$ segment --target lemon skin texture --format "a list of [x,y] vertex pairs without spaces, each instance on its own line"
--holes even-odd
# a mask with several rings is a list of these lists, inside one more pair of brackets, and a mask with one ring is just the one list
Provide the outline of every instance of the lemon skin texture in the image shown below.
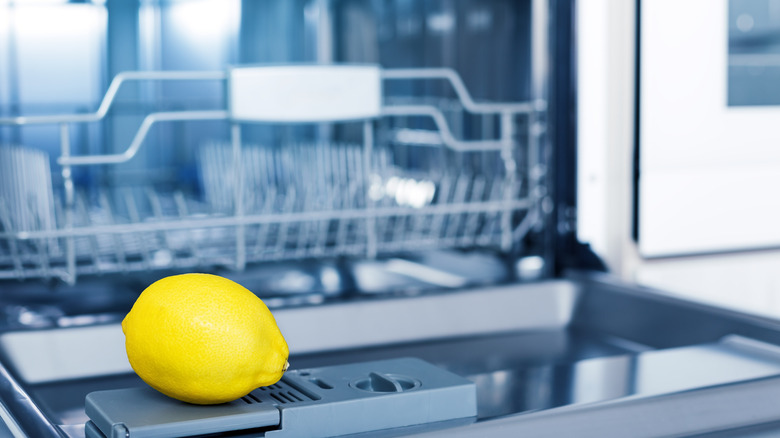
[[272,314],[260,298],[242,286],[228,279],[216,275],[191,273],[171,276],[158,280],[143,291],[122,323],[129,362],[139,377],[153,388],[170,397],[194,404],[214,404],[232,401],[259,387],[276,383],[286,369],[289,350]]

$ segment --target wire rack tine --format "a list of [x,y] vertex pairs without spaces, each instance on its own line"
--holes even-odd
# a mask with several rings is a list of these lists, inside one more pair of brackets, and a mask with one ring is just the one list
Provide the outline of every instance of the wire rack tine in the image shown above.
[[[345,249],[348,244],[348,232],[350,224],[350,219],[343,219],[337,221],[334,243],[337,252],[346,252]],[[348,185],[345,191],[347,195],[343,196],[337,197],[339,203],[338,206],[345,209],[349,208],[351,201],[357,194],[359,190],[357,181],[353,179]]]
[[[57,225],[64,223],[64,217],[65,213],[61,198],[58,196],[54,197],[53,205],[54,223]],[[51,256],[53,261],[64,257],[64,253],[62,248],[61,243],[59,238],[54,237],[51,239],[53,242],[49,249],[49,252]]]
[[[113,251],[120,269],[125,272],[129,270],[128,268],[127,259],[124,246],[122,242],[122,236],[117,233],[111,233],[110,238],[113,244],[114,251]],[[99,204],[109,223],[116,223],[116,219],[114,214],[107,194],[105,190],[101,188],[99,194]]]
[[24,278],[24,273],[21,256],[19,249],[19,243],[15,235],[13,226],[12,226],[10,213],[4,199],[0,197],[0,222],[3,226],[4,233],[7,237],[7,241],[9,246],[9,255],[12,261],[14,268],[14,275],[18,278]]
[[[477,211],[477,212],[468,213],[463,233],[461,237],[460,244],[464,246],[475,243],[475,239],[479,224],[479,220],[481,213]],[[470,199],[470,203],[480,202],[484,196],[486,188],[486,183],[485,178],[479,176],[474,179]]]
[[[269,247],[269,239],[270,237],[269,232],[273,224],[259,224],[254,251],[255,258],[261,259],[265,248]],[[273,212],[273,208],[276,202],[277,192],[275,188],[272,186],[267,190],[263,205],[261,208],[260,213],[269,214]]]
[[[448,203],[450,198],[453,185],[452,184],[452,177],[449,175],[445,175],[441,180],[439,190],[437,203],[440,205],[444,205]],[[431,231],[431,236],[436,237],[443,237],[443,228],[445,223],[446,215],[442,213],[436,214],[432,222]]]
[[[186,244],[190,253],[192,258],[196,261],[196,265],[199,266],[202,264],[203,260],[202,256],[195,243],[197,240],[196,233],[200,230],[194,229],[189,229],[187,232]],[[173,196],[174,201],[178,218],[183,219],[189,216],[186,199],[182,191],[176,190]]]
[[[453,193],[452,204],[460,204],[465,203],[470,182],[471,177],[467,175],[462,174],[457,176],[454,192]],[[450,216],[444,235],[444,239],[451,239],[455,237],[462,221],[462,214],[454,214]]]
[[[276,244],[276,254],[281,254],[285,253],[290,225],[290,222],[283,222],[280,226]],[[285,194],[284,203],[282,210],[283,213],[290,213],[295,211],[295,206],[297,199],[297,191],[294,186],[290,186]]]
[[[293,257],[300,257],[306,254],[308,237],[313,225],[313,221],[302,221],[297,223],[297,238],[294,243],[292,251]],[[312,202],[312,188],[307,189],[309,190],[303,189],[300,202],[302,211],[306,209],[309,203]]]
[[[99,257],[99,235],[96,233],[78,238],[74,238],[74,246],[76,259],[82,258],[84,254],[92,260],[91,265],[96,268],[100,268]],[[87,205],[86,194],[82,191],[78,191],[74,193],[74,223],[88,227],[92,224]]]
[[[35,248],[38,256],[38,262],[40,267],[41,273],[44,278],[51,278],[52,274],[50,263],[50,258],[48,253],[47,238],[43,237],[32,239],[32,244]],[[27,208],[32,218],[35,218],[35,229],[43,229],[46,225],[42,217],[41,217],[33,199],[28,199]]]
[[524,237],[532,228],[538,220],[539,214],[537,209],[533,209],[526,213],[526,215],[523,219],[513,231],[513,238],[520,239]]
[[[501,226],[501,221],[503,213],[500,210],[488,215],[486,226],[483,228],[483,232],[478,242],[482,246],[490,246],[496,239],[495,237]],[[502,180],[495,180],[491,191],[491,200],[498,200],[502,198],[504,193]]]
[[[159,193],[151,187],[146,187],[144,191],[150,205],[153,218],[161,222],[165,220],[165,217],[163,212],[161,199]],[[167,231],[159,231],[157,234],[164,249],[172,250],[169,235]]]
[[[124,192],[124,199],[127,209],[130,222],[136,224],[141,223],[141,219],[135,198],[135,197],[131,189],[127,188]],[[145,269],[150,269],[151,265],[151,251],[148,244],[145,232],[138,232],[136,235],[138,241],[141,258],[142,260],[141,265]]]

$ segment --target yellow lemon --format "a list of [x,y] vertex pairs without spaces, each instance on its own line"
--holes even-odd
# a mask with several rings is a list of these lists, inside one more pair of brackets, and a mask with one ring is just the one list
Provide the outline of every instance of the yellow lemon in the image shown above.
[[166,395],[186,402],[198,404],[213,404],[231,401],[244,396],[254,389],[276,383],[286,369],[289,350],[272,314],[262,300],[242,286],[230,280],[216,275],[191,273],[171,276],[158,280],[143,291],[122,323],[128,359],[133,369],[147,384]]

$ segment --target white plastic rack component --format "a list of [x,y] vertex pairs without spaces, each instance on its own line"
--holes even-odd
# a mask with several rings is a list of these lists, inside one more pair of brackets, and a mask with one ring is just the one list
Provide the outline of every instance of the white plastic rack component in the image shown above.
[[[63,177],[62,188],[42,187],[42,194],[57,192],[53,208],[42,211],[35,202],[18,202],[0,198],[0,279],[57,278],[74,285],[78,275],[170,268],[230,266],[241,270],[250,262],[350,255],[374,257],[378,254],[428,248],[493,247],[507,250],[539,220],[543,196],[540,129],[535,129],[547,108],[545,102],[475,103],[457,73],[448,69],[411,69],[385,70],[368,65],[237,66],[226,71],[125,72],[115,77],[96,113],[88,114],[0,118],[0,125],[58,125],[60,129],[60,154],[56,161]],[[129,161],[138,153],[153,125],[166,121],[223,120],[230,124],[230,142],[201,147],[200,168],[205,200],[192,198],[181,191],[162,191],[151,186],[137,189],[101,187],[95,204],[73,183],[73,166],[115,165]],[[72,156],[69,135],[71,124],[101,121],[107,114],[121,85],[129,81],[180,81],[185,80],[225,81],[227,109],[147,113],[130,145],[119,154]],[[260,122],[289,123],[357,121],[363,123],[363,144],[286,145],[275,149],[243,144],[241,124]],[[498,163],[497,172],[478,172],[443,163],[426,170],[405,169],[392,161],[392,150],[401,147],[420,153],[436,148],[458,154],[483,154]],[[413,98],[403,100],[382,95],[382,83],[400,80],[441,80],[452,84],[457,100]],[[268,92],[269,84],[280,90],[306,90],[292,99],[274,99],[272,104],[257,97]],[[483,118],[476,139],[464,140],[464,116]],[[409,123],[410,119],[432,119],[435,130],[420,129]],[[15,217],[34,218],[20,227]]]

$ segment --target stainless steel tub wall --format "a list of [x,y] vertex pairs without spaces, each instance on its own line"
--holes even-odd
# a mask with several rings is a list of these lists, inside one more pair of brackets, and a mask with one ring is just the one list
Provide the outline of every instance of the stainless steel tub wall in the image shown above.
[[[534,284],[493,287],[455,293],[430,295],[408,298],[366,300],[341,304],[275,310],[274,315],[294,355],[457,337],[473,336],[520,331],[561,330],[570,322],[577,296],[576,284],[565,281],[551,281]],[[0,334],[0,348],[9,365],[24,383],[32,384],[70,379],[132,372],[124,352],[124,338],[119,323],[87,327],[13,332]]]
[[780,346],[780,321],[684,300],[659,291],[634,285],[629,286],[605,274],[582,272],[569,273],[568,278],[580,287],[576,311],[572,316],[571,324],[576,327],[584,327],[660,349],[710,342],[729,335],[739,335]]

